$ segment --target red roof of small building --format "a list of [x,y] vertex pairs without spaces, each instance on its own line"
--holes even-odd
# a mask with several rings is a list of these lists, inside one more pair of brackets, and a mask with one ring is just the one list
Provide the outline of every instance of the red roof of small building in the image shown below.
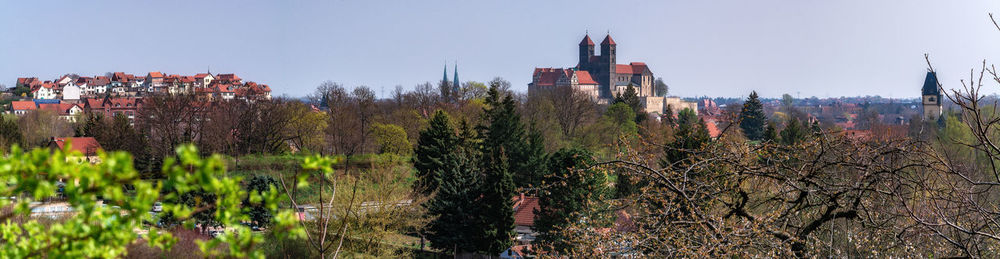
[[205,73],[199,73],[194,76],[194,78],[198,79],[202,79],[209,76],[211,74]]
[[515,202],[514,207],[515,214],[514,215],[515,221],[515,225],[520,226],[534,226],[534,221],[535,211],[539,209],[538,199],[537,197],[525,196],[523,194],[517,197],[514,197]]
[[83,109],[78,104],[66,103],[43,103],[38,105],[38,109],[41,110],[53,111],[60,115],[69,115],[70,111],[73,107],[77,107]]
[[240,78],[234,74],[218,74],[216,77],[217,80],[228,81],[236,81],[240,80]]
[[156,78],[160,78],[164,77],[163,73],[162,73],[158,71],[153,71],[155,72],[150,72],[148,73],[148,77]]
[[12,101],[11,104],[12,110],[35,110],[38,108],[35,103],[34,101]]
[[87,156],[96,155],[96,152],[102,148],[95,138],[91,137],[66,137],[64,138],[53,138],[53,142],[58,148],[63,149],[68,142],[71,146],[70,150],[82,153],[82,154]]

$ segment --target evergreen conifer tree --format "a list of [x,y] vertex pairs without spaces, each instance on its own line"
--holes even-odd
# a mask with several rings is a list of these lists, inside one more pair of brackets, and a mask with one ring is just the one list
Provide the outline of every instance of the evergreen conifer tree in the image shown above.
[[417,190],[425,195],[429,195],[434,192],[437,188],[441,179],[441,171],[448,170],[447,166],[453,165],[454,161],[448,161],[454,159],[453,151],[458,143],[458,139],[453,129],[450,124],[450,120],[448,116],[444,111],[437,110],[431,119],[428,128],[423,131],[421,131],[412,161],[416,171],[417,181],[415,184]]
[[482,122],[477,128],[480,144],[480,170],[482,174],[482,186],[477,189],[481,192],[478,212],[480,221],[478,226],[481,231],[476,251],[485,254],[497,254],[509,248],[513,243],[514,232],[513,203],[512,198],[515,194],[514,174],[524,174],[532,170],[524,159],[527,144],[524,137],[524,127],[517,112],[513,98],[507,94],[500,92],[497,85],[491,85],[486,101]]
[[757,94],[754,90],[749,96],[747,100],[744,104],[740,116],[740,127],[747,138],[751,140],[762,140],[764,136],[763,132],[764,132],[767,119],[763,109],[763,105],[759,99]]
[[805,129],[800,125],[800,121],[796,118],[792,118],[789,122],[787,126],[782,130],[781,135],[781,141],[783,144],[790,145],[795,144],[805,139],[806,133]]
[[456,254],[466,252],[474,252],[478,250],[482,215],[479,211],[481,209],[478,197],[482,184],[476,162],[470,157],[463,153],[459,153],[456,158],[449,160],[455,164],[441,171],[442,175],[437,193],[431,200],[426,203],[428,214],[436,217],[428,223],[426,234],[431,243],[432,247]]
[[678,125],[675,134],[674,142],[669,143],[664,147],[665,151],[665,156],[661,163],[664,167],[671,166],[678,162],[690,157],[692,151],[696,150],[701,148],[709,142],[711,138],[704,120],[699,119],[693,110],[686,108],[679,113],[678,118]]
[[773,122],[768,122],[767,127],[765,128],[763,141],[767,141],[776,142],[778,139],[778,134],[775,123]]

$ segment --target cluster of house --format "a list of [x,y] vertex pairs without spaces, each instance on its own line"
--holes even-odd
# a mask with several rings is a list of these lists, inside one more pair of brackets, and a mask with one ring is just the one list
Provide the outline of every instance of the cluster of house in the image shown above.
[[123,114],[132,119],[145,96],[165,94],[175,95],[184,94],[194,95],[202,101],[271,99],[271,88],[266,85],[244,80],[233,74],[221,74],[203,73],[192,76],[169,75],[156,71],[143,76],[138,76],[121,72],[110,73],[105,76],[90,77],[67,75],[53,81],[42,81],[34,77],[18,78],[14,89],[29,89],[23,98],[10,104],[10,113],[21,115],[33,110],[49,110],[70,121],[75,121],[78,114],[94,112],[109,116]]
[[220,100],[261,98],[269,99],[271,90],[267,85],[244,80],[233,74],[219,74],[203,73],[192,76],[169,75],[156,71],[143,76],[138,76],[121,72],[109,73],[108,75],[90,77],[66,75],[54,81],[42,81],[34,77],[18,78],[16,86],[30,89],[30,97],[34,99],[55,99],[69,101],[106,96],[117,97],[140,97],[155,94],[193,94],[209,100]]

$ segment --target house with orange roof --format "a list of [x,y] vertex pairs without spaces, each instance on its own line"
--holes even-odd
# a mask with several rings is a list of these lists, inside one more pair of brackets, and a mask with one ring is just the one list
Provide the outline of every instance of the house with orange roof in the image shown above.
[[195,82],[195,87],[204,87],[210,85],[210,83],[216,78],[210,73],[199,73],[194,76]]
[[535,240],[534,222],[535,214],[539,207],[539,201],[538,197],[530,196],[526,196],[523,192],[520,195],[513,198],[514,202],[514,211],[515,229],[516,235],[515,239],[517,243],[526,244],[530,243]]
[[98,151],[103,149],[94,137],[52,137],[49,142],[49,148],[56,149],[66,149],[69,145],[69,150],[75,154],[67,155],[67,160],[76,160],[81,162],[88,162],[93,164],[100,163],[101,161],[98,155]]
[[12,101],[11,104],[11,110],[13,114],[18,115],[23,115],[30,111],[38,110],[36,105],[34,101],[28,101]]
[[69,103],[41,103],[37,105],[39,110],[50,111],[56,114],[60,118],[65,120],[69,122],[77,122],[79,117],[83,114],[83,108],[79,104]]

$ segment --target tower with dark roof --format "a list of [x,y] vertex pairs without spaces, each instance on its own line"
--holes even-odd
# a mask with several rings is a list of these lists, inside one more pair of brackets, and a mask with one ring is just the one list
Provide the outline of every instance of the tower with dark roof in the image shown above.
[[594,56],[595,49],[595,45],[589,36],[590,35],[586,35],[583,39],[579,44],[579,59],[578,68],[581,70],[589,70],[590,66],[589,64]]
[[925,121],[933,121],[938,120],[942,113],[942,102],[941,104],[942,95],[938,80],[937,80],[935,72],[927,72],[922,89],[922,95],[923,117]]
[[452,88],[452,93],[458,93],[460,90],[460,83],[457,70],[457,61],[456,61],[454,69],[454,74]]
[[448,83],[447,72],[447,64],[445,64],[443,70],[444,68],[442,80],[441,82],[442,84],[446,84]]

